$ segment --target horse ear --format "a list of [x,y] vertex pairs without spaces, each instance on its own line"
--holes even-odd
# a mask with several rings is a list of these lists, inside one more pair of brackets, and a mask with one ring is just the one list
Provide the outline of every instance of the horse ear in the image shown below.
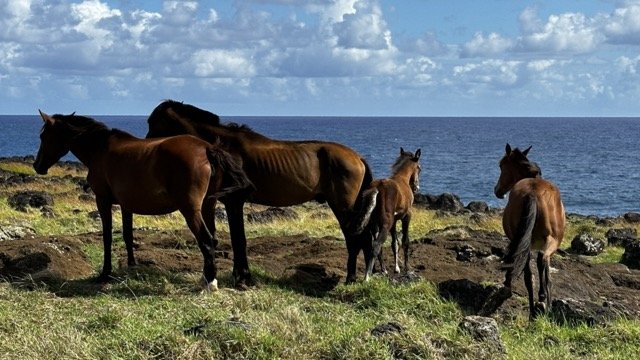
[[507,142],[505,149],[506,155],[509,155],[512,151],[511,147]]
[[405,152],[402,146],[400,149],[400,155],[403,155]]
[[419,159],[421,155],[421,150],[422,149],[418,148],[415,153],[414,158],[415,161],[419,160]]
[[530,146],[521,153],[526,157],[529,151],[531,150],[532,146]]
[[54,119],[50,116],[43,112],[39,109],[39,113],[44,123],[45,122],[47,124],[51,124],[51,126],[54,122]]
[[68,116],[75,116],[75,112],[76,114],[75,110],[74,112],[73,112]]

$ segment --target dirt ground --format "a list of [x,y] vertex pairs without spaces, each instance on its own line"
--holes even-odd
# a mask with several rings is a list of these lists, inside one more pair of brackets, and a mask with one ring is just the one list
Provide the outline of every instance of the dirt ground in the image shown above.
[[[320,296],[345,280],[346,272],[346,248],[343,240],[331,237],[315,238],[300,235],[283,237],[261,237],[248,239],[249,262],[253,269],[262,269],[255,278],[258,287],[263,282],[273,282],[310,295]],[[436,284],[447,280],[466,279],[479,283],[501,283],[503,279],[499,259],[507,243],[500,234],[473,230],[463,227],[435,232],[412,242],[410,261],[415,274]],[[46,281],[67,281],[75,279],[88,279],[98,275],[84,252],[87,243],[101,248],[101,235],[96,233],[69,237],[48,237],[0,242],[0,276],[11,281],[24,281],[25,276],[31,279]],[[640,270],[630,270],[622,264],[592,264],[586,259],[574,255],[556,254],[552,262],[552,297],[557,298],[571,298],[591,301],[600,304],[620,304],[636,317],[640,312]],[[153,267],[169,273],[200,273],[202,265],[202,258],[191,234],[187,231],[171,232],[136,230],[135,235],[137,267]],[[228,234],[218,233],[220,242],[216,256],[220,278],[230,278],[233,256]],[[508,300],[499,310],[504,316],[512,316],[514,312],[526,312],[526,292],[522,280],[518,279],[514,297]],[[119,276],[127,276],[126,253],[121,249],[114,254],[121,266],[114,271]],[[384,250],[389,276],[400,282],[407,277],[392,274],[391,250],[387,246]],[[363,255],[358,260],[359,280],[363,277]],[[231,286],[229,282],[222,281],[222,286]]]

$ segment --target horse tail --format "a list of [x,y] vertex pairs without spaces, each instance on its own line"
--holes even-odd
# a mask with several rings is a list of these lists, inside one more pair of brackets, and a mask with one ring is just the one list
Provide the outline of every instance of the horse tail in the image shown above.
[[505,259],[504,269],[506,269],[511,278],[515,278],[521,275],[526,265],[530,258],[530,250],[533,232],[537,215],[537,205],[536,200],[532,195],[527,195],[524,200],[521,216],[516,232],[516,237],[510,242]]
[[207,147],[207,157],[212,167],[212,177],[218,172],[221,172],[222,181],[219,189],[216,189],[210,196],[218,198],[234,193],[240,192],[243,195],[247,195],[255,190],[255,187],[242,168],[241,163],[239,162],[227,152],[214,145]]
[[355,214],[353,220],[351,221],[350,232],[354,235],[360,234],[368,224],[371,215],[376,205],[376,200],[378,192],[377,188],[370,188],[370,186],[373,181],[373,175],[370,167],[366,161],[361,158],[361,160],[365,167],[365,171],[357,198],[354,206]]

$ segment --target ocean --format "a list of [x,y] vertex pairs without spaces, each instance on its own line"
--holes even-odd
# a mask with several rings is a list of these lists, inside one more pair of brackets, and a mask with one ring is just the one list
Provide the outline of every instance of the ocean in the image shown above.
[[[484,201],[495,207],[503,207],[507,201],[494,198],[493,189],[499,175],[498,162],[503,155],[506,143],[522,149],[533,145],[528,157],[540,165],[544,177],[559,186],[567,212],[586,215],[613,216],[632,211],[640,211],[640,148],[638,140],[640,133],[640,118],[488,118],[424,117],[222,117],[223,122],[235,122],[248,125],[256,131],[274,139],[293,140],[326,140],[344,144],[359,152],[369,163],[376,178],[390,176],[390,167],[399,153],[401,147],[411,151],[422,148],[421,192],[433,194],[448,192],[458,195],[465,204],[474,200]],[[39,132],[42,123],[39,116],[18,116],[2,115],[0,119],[0,157],[35,155],[39,145]],[[91,116],[96,119],[143,138],[147,132],[146,116]],[[75,160],[70,154],[66,159]]]

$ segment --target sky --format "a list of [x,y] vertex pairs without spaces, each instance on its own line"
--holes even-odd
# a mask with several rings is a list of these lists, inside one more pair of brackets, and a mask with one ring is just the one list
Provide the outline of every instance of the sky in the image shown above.
[[0,0],[0,114],[37,114],[37,108],[50,113],[71,113],[111,115],[146,115],[165,98],[184,101],[222,115],[289,116],[640,116],[640,0],[333,0],[160,1],[112,0]]

